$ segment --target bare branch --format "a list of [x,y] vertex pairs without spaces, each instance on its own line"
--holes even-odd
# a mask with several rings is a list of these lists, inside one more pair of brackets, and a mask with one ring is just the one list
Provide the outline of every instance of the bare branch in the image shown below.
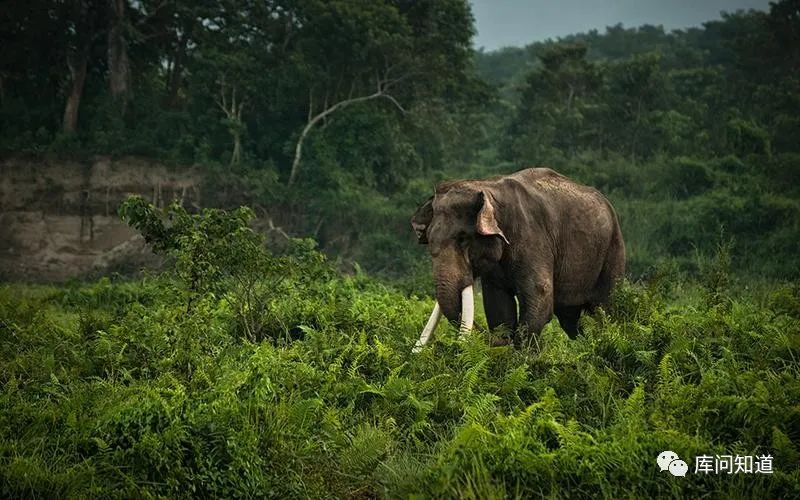
[[[377,78],[377,88],[375,92],[371,94],[354,97],[349,97],[334,104],[328,107],[327,102],[327,93],[325,100],[325,106],[322,111],[309,119],[306,125],[301,132],[295,147],[295,154],[288,183],[288,186],[292,186],[296,179],[302,155],[302,150],[304,142],[308,134],[315,125],[326,118],[330,115],[338,110],[353,104],[379,98],[385,98],[394,104],[397,109],[406,114],[407,112],[394,96],[386,93],[383,81]],[[351,92],[354,87],[354,83],[351,87]]]
[[307,122],[310,122],[313,116],[313,87],[309,87],[309,102],[308,111]]
[[239,104],[238,108],[236,108],[235,113],[235,117],[237,122],[241,122],[241,118],[242,112],[245,102],[243,99]]
[[258,219],[265,221],[269,232],[276,232],[284,238],[291,241],[291,236],[281,227],[275,225],[272,218],[266,209],[266,208],[259,204],[254,204],[254,209],[258,212],[262,212]]
[[220,98],[215,101],[224,113],[225,113],[226,117],[230,118],[230,117],[227,105],[227,101],[225,91],[225,82],[223,77],[220,84]]
[[269,228],[270,231],[274,231],[277,232],[287,240],[291,240],[291,238],[281,227],[274,225],[273,220],[269,217],[268,216],[267,221]]
[[387,93],[383,93],[381,96],[389,100],[396,106],[398,110],[404,114],[408,113],[406,109],[391,95]]
[[384,81],[384,88],[389,88],[395,86],[405,80],[411,75],[407,74],[406,74],[399,77],[391,79],[388,79]]

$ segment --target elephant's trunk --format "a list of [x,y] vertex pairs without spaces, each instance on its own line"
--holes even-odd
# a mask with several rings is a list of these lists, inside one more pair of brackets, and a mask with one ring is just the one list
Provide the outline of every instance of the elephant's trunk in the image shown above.
[[443,314],[450,321],[454,323],[459,321],[462,308],[462,291],[473,284],[472,272],[465,254],[455,245],[447,245],[433,258],[433,272],[436,285],[436,297]]
[[442,315],[452,322],[461,322],[460,330],[462,336],[472,330],[474,319],[474,301],[472,273],[465,256],[452,247],[444,250],[434,261],[434,274],[436,282],[436,292],[437,302],[431,315],[413,351],[418,352],[428,341],[432,333],[435,329]]

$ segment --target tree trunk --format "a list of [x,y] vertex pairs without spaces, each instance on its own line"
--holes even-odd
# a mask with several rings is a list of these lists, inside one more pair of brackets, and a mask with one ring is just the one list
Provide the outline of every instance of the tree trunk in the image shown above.
[[569,91],[566,104],[566,109],[568,116],[571,111],[572,107],[572,105],[575,93],[574,87],[570,84],[568,84],[569,90]]
[[240,97],[237,102],[237,91],[235,86],[231,87],[230,98],[230,102],[228,102],[227,94],[227,87],[223,77],[220,90],[220,97],[216,102],[225,115],[227,119],[229,130],[234,142],[234,146],[229,165],[231,166],[240,163],[242,147],[242,136],[246,126],[242,120],[242,114],[246,101],[246,97]]
[[110,92],[114,100],[121,103],[121,113],[124,114],[127,102],[130,97],[131,79],[127,45],[125,37],[126,15],[125,11],[127,0],[109,0],[110,6],[109,12],[108,49],[109,84]]
[[236,132],[232,132],[234,141],[234,147],[231,158],[230,165],[232,166],[240,163],[241,159],[241,135],[237,130]]
[[183,61],[188,41],[188,34],[182,34],[179,37],[174,54],[167,82],[167,93],[166,104],[169,109],[177,109],[179,104],[179,93],[182,82]]
[[75,133],[77,130],[78,113],[86,76],[87,66],[87,54],[85,50],[80,49],[72,56],[68,56],[67,62],[72,80],[70,93],[67,99],[63,120],[63,132],[68,133]]
[[634,121],[634,125],[633,132],[631,136],[631,158],[634,163],[637,157],[638,138],[640,129],[640,125],[642,110],[642,98],[640,97],[637,101],[636,112]]
[[62,124],[62,130],[66,133],[76,133],[77,127],[79,110],[85,83],[89,56],[93,32],[94,6],[84,0],[75,0],[70,3],[72,21],[75,27],[72,42],[67,49],[66,62],[71,76],[71,88],[66,102]]

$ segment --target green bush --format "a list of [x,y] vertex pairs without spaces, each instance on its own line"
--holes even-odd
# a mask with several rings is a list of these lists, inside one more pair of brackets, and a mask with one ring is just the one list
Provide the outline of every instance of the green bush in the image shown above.
[[655,180],[660,191],[678,198],[685,198],[698,195],[712,188],[714,184],[714,179],[710,171],[703,162],[687,158],[681,158],[679,157],[669,162],[669,167],[662,170]]

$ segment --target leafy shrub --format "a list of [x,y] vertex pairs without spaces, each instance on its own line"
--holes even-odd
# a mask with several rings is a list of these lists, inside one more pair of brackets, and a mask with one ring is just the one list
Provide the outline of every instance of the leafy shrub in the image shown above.
[[712,174],[703,162],[687,158],[677,158],[668,163],[669,167],[662,169],[656,181],[659,185],[659,190],[679,198],[685,198],[698,195],[712,188],[714,184],[714,180]]
[[131,197],[119,207],[121,216],[140,231],[156,252],[165,253],[174,259],[175,273],[180,281],[187,300],[186,310],[190,313],[198,300],[220,298],[229,304],[237,319],[238,335],[254,341],[264,338],[267,304],[276,296],[287,291],[288,278],[295,274],[315,281],[328,272],[321,254],[315,251],[314,245],[302,240],[294,241],[289,256],[283,258],[272,256],[265,247],[262,235],[252,230],[248,225],[254,216],[251,210],[245,207],[232,211],[205,209],[199,214],[190,214],[178,204],[172,204],[162,212],[139,197]]

